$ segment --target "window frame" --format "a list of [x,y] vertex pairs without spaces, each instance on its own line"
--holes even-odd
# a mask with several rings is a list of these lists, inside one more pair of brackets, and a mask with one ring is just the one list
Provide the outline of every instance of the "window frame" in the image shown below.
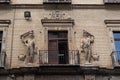
[[109,47],[110,45],[109,49],[110,47],[110,52],[109,50],[110,54],[113,67],[120,67],[120,63],[119,65],[116,57],[116,50],[115,45],[113,32],[115,32],[120,31],[120,20],[116,19],[107,19],[105,20],[104,21],[108,34],[109,38],[108,36]]
[[[120,36],[115,37],[115,34],[119,34],[120,35],[120,31],[113,31],[113,37],[114,37],[114,46],[115,46],[115,51],[114,52],[116,57],[116,60],[119,65],[120,65],[120,48],[118,49],[117,45],[116,45],[116,41],[117,41],[117,44],[119,40],[119,43],[120,43]],[[120,47],[120,46],[119,47]]]

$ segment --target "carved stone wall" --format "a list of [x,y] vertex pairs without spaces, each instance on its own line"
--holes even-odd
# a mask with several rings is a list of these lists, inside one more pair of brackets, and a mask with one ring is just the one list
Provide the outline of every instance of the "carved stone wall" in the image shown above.
[[65,10],[67,11],[61,10],[52,10],[44,14],[44,18],[47,19],[67,19],[71,18],[71,13],[70,12],[72,11]]
[[36,76],[36,80],[42,80],[40,79],[49,80],[54,80],[52,79],[57,80],[84,80],[84,77],[81,75],[77,76],[79,75],[70,75],[72,76],[68,75],[64,76],[66,75],[50,75],[52,76],[48,75],[44,76],[45,75],[42,76]]
[[96,80],[95,77],[95,75],[85,75],[85,80]]
[[35,80],[34,75],[24,75],[24,80]]

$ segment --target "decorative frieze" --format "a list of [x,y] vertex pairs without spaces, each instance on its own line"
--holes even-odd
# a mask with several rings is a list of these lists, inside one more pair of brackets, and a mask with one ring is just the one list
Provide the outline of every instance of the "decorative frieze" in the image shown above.
[[70,19],[71,17],[71,16],[68,11],[58,10],[53,10],[49,12],[44,15],[44,19]]

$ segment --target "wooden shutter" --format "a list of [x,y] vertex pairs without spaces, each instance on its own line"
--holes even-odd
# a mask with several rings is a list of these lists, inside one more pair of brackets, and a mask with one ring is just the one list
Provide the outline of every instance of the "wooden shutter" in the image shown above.
[[5,66],[6,53],[6,43],[7,31],[5,29],[3,32],[2,42],[1,53],[1,62],[0,66],[3,67]]
[[56,40],[51,40],[53,41],[49,41],[48,48],[48,63],[51,64],[58,64],[58,44]]

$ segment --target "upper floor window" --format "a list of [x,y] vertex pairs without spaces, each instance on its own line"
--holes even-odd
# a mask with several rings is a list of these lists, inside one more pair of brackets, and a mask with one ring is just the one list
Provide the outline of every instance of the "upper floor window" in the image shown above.
[[115,3],[120,3],[120,0],[104,0],[104,3],[108,4]]
[[0,4],[9,4],[10,2],[10,0],[0,0]]
[[113,32],[114,37],[114,41],[116,52],[116,57],[119,64],[120,64],[120,32]]

